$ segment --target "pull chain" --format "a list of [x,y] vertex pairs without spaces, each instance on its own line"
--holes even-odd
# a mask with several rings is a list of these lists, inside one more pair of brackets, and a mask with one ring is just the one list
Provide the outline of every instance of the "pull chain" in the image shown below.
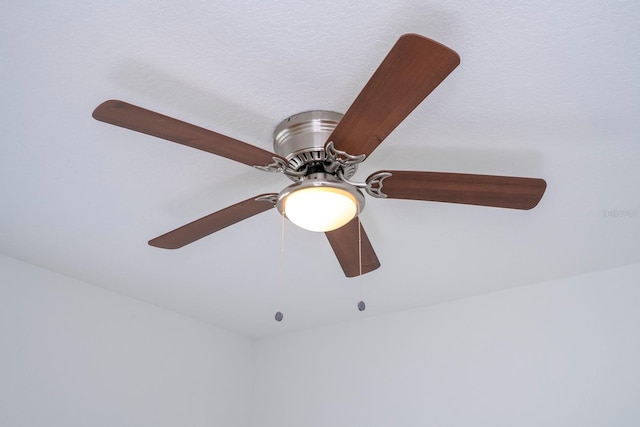
[[362,243],[360,214],[361,212],[360,203],[358,203],[358,247],[359,269],[360,295],[360,300],[357,305],[359,311],[363,311],[367,308],[363,300],[363,289],[362,266]]
[[[281,229],[281,243],[280,247],[279,278],[276,291],[276,304],[280,305],[282,301],[281,300],[282,289],[284,288],[285,277],[284,270],[284,238],[285,222],[285,218],[282,214]],[[275,320],[280,323],[283,319],[283,314],[281,311],[277,311],[275,315]]]
[[361,301],[362,299],[363,288],[362,283],[362,247],[361,230],[360,209],[360,205],[358,202],[358,245],[359,267],[359,274],[361,297]]

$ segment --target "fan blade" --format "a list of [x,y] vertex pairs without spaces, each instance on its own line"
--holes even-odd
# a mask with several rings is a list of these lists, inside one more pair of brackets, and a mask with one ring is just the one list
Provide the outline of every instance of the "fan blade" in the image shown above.
[[[325,233],[334,252],[344,272],[347,277],[354,277],[360,275],[360,257],[362,262],[362,275],[370,272],[380,267],[380,263],[370,242],[360,223],[360,237],[358,231],[359,221],[357,217],[342,227]],[[359,246],[361,246],[361,258],[360,255]],[[361,241],[361,245],[359,245],[359,236]]]
[[330,136],[328,142],[333,141],[335,149],[354,155],[366,154],[368,157],[375,149],[460,63],[460,58],[456,52],[437,42],[416,34],[406,34],[401,36],[345,114]]
[[445,202],[528,210],[536,206],[543,195],[546,188],[546,183],[543,179],[469,174],[428,172],[402,171],[381,171],[373,174],[367,179],[367,183],[375,180],[376,175],[390,172],[390,176],[379,181],[378,189],[389,198]]
[[99,105],[94,111],[92,115],[97,120],[164,139],[198,149],[252,166],[265,166],[273,163],[273,157],[280,157],[273,153],[229,137],[173,118],[118,100],[108,100]]
[[265,194],[248,199],[206,216],[160,236],[149,241],[149,245],[161,248],[170,249],[177,249],[231,225],[274,207],[274,203],[268,198],[272,197],[275,198],[278,194]]

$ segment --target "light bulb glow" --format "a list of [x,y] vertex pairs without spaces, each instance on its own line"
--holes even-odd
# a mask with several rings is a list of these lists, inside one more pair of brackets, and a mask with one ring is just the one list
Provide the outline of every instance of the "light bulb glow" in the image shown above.
[[289,193],[283,201],[283,211],[287,218],[300,227],[311,231],[322,232],[334,230],[346,224],[358,214],[358,202],[352,194],[340,188],[319,186],[299,189]]

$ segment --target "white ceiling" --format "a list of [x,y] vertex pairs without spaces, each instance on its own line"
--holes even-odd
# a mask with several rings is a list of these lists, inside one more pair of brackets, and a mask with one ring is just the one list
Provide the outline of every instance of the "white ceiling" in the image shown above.
[[[0,19],[1,134],[0,157],[0,252],[73,277],[255,337],[270,335],[640,262],[640,30],[640,3],[631,0],[591,1],[346,1],[124,1],[69,1],[5,2]],[[359,169],[356,179],[380,169],[447,171],[545,178],[549,187],[538,208],[524,211],[369,198],[362,219],[383,266],[360,279],[345,278],[324,236],[286,225],[282,266],[280,261],[281,221],[274,209],[175,251],[148,247],[148,240],[209,213],[263,192],[276,192],[290,183],[285,177],[253,170],[239,163],[92,120],[91,111],[104,99],[120,99],[199,125],[270,150],[273,127],[288,115],[312,109],[345,111],[397,38],[407,32],[419,33],[444,43],[461,54],[461,64]],[[362,287],[368,308],[363,314],[355,309]],[[272,320],[277,309],[286,315],[282,324]]]

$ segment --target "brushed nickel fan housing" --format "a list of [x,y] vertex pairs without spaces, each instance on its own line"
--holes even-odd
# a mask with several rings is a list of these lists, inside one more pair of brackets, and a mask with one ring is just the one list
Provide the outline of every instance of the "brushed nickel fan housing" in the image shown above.
[[[301,171],[310,165],[314,165],[321,169],[321,165],[331,161],[325,148],[325,144],[333,131],[342,118],[343,114],[331,111],[318,110],[299,113],[291,116],[282,121],[276,128],[274,132],[274,152],[287,160],[289,168],[294,171]],[[347,179],[353,176],[358,168],[356,163],[342,165],[342,174]],[[291,180],[297,180],[291,176]]]

